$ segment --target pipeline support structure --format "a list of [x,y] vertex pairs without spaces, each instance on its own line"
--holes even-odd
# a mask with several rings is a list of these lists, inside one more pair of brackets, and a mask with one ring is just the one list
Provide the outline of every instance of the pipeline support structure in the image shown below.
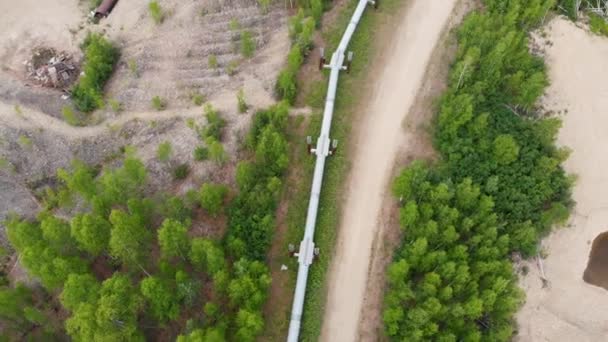
[[[309,268],[312,263],[315,253],[314,236],[320,195],[326,158],[330,153],[331,138],[329,137],[334,108],[334,103],[340,71],[345,70],[344,64],[346,49],[359,22],[368,4],[376,5],[376,1],[360,0],[336,50],[333,54],[329,64],[322,66],[331,69],[320,135],[316,143],[316,147],[312,150],[316,155],[316,160],[310,197],[306,220],[304,236],[300,244],[298,254],[298,271],[287,342],[297,342],[299,337]],[[353,55],[349,53],[349,61]]]

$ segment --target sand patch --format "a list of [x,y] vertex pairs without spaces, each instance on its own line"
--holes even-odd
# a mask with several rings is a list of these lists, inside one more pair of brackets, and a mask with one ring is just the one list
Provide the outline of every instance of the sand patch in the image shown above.
[[573,190],[573,197],[577,203],[568,227],[557,230],[542,243],[549,254],[544,261],[544,270],[550,285],[543,289],[538,268],[534,262],[529,263],[530,273],[519,280],[527,296],[526,303],[518,314],[519,333],[515,341],[606,341],[608,337],[608,293],[604,289],[585,283],[583,277],[593,240],[608,228],[608,155],[606,151],[608,139],[608,65],[605,61],[608,56],[608,39],[596,36],[562,18],[556,18],[547,27],[549,45],[543,42],[551,84],[544,99],[545,108],[562,114],[563,125],[558,138],[559,144],[572,148],[572,154],[565,164],[566,171],[578,175],[578,180]]

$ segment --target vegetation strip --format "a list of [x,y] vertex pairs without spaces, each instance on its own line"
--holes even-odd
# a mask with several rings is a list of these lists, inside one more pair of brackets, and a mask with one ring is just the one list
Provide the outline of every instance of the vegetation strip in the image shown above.
[[554,141],[561,122],[557,119],[543,117],[534,106],[548,83],[542,59],[531,54],[528,48],[528,32],[538,26],[556,2],[548,0],[514,1],[485,0],[486,10],[468,15],[458,31],[459,50],[450,74],[449,87],[439,103],[439,111],[435,124],[435,146],[443,158],[434,166],[415,162],[398,177],[394,186],[394,194],[404,202],[399,218],[404,229],[402,245],[388,271],[389,289],[385,297],[384,321],[387,335],[394,340],[422,341],[433,340],[447,341],[470,340],[508,341],[514,332],[513,317],[523,298],[508,256],[518,253],[528,256],[537,253],[539,240],[550,231],[552,225],[566,221],[571,206],[570,191],[572,179],[567,176],[559,164],[567,158],[567,151],[555,147]]

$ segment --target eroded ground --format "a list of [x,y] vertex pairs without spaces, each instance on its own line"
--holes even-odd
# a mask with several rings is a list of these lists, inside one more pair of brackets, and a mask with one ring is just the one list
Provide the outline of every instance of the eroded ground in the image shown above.
[[[88,9],[84,1],[70,0],[52,0],[46,1],[24,0],[17,3],[0,2],[0,85],[0,222],[12,211],[24,216],[35,214],[39,204],[35,193],[53,182],[56,169],[69,166],[72,159],[77,158],[91,164],[111,165],[125,145],[133,145],[149,170],[151,183],[150,191],[161,189],[183,192],[203,180],[226,182],[235,163],[219,166],[210,161],[193,162],[193,149],[201,143],[195,131],[187,126],[186,120],[191,117],[199,124],[205,124],[202,107],[194,105],[191,98],[192,93],[202,94],[220,113],[227,122],[222,142],[232,162],[236,160],[240,142],[254,110],[274,104],[273,92],[274,81],[289,49],[286,24],[287,13],[282,6],[275,6],[265,13],[253,1],[186,1],[171,0],[161,2],[165,15],[164,23],[158,25],[150,18],[146,0],[120,0],[110,15],[95,26],[86,19]],[[121,101],[123,110],[117,114],[108,107],[92,114],[86,127],[73,127],[63,121],[61,109],[70,103],[60,90],[36,86],[26,76],[24,64],[36,47],[48,47],[71,54],[78,60],[83,58],[78,46],[88,31],[102,31],[121,48],[121,57],[106,88],[106,98]],[[157,145],[168,140],[173,148],[171,164],[189,163],[192,170],[189,178],[176,184],[172,180],[171,169],[156,161]],[[242,58],[238,49],[238,31],[249,30],[256,43],[256,52],[251,59]],[[238,114],[236,94],[242,88],[249,107],[248,113]],[[165,111],[156,111],[151,108],[152,96],[160,96],[168,103]],[[217,67],[210,67],[208,57],[213,54],[217,57]],[[238,22],[239,29],[230,29],[234,21]],[[134,74],[132,64],[136,65]]]

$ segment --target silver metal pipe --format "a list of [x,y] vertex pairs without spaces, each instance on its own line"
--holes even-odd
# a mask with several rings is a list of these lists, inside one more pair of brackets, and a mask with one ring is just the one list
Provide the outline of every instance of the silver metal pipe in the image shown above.
[[297,342],[299,337],[304,302],[309,268],[314,256],[314,244],[313,240],[316,223],[320,193],[322,185],[325,161],[330,149],[331,141],[329,137],[334,108],[334,103],[339,75],[344,63],[346,50],[359,21],[370,0],[360,0],[341,40],[337,49],[333,54],[329,65],[331,69],[327,94],[324,111],[321,132],[314,150],[317,156],[312,185],[306,221],[304,236],[297,255],[299,265],[288,336],[287,342]]

